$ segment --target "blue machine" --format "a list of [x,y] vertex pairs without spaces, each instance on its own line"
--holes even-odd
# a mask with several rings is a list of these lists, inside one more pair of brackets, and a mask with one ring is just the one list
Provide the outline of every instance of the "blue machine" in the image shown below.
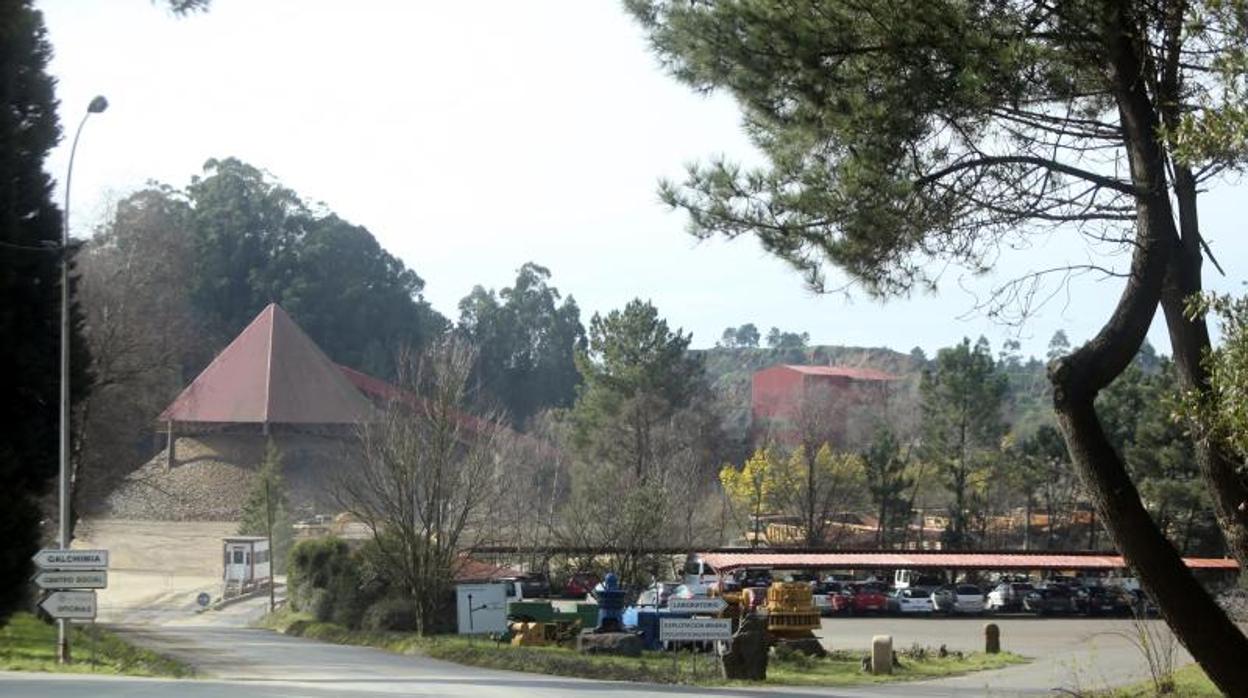
[[598,603],[598,624],[594,632],[621,632],[625,626],[622,621],[626,591],[620,588],[618,578],[615,573],[608,573],[605,578],[601,589],[593,592]]

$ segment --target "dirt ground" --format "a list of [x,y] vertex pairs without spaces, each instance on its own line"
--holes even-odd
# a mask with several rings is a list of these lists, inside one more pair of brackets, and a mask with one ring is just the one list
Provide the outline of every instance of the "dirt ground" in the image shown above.
[[194,610],[196,595],[206,591],[215,599],[220,596],[222,569],[222,538],[237,533],[237,522],[185,522],[90,519],[79,523],[73,548],[107,548],[110,553],[109,585],[98,593],[99,621],[127,623],[162,622],[173,617],[186,615]]

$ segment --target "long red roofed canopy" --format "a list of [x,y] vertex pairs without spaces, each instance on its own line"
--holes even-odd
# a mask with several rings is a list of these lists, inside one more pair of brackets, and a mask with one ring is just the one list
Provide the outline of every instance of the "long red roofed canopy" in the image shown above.
[[[1109,571],[1129,568],[1122,556],[1087,554],[1006,553],[894,552],[844,552],[824,553],[802,552],[709,552],[700,554],[701,559],[720,572],[752,567],[780,569],[937,569],[1026,570],[1067,570]],[[1231,571],[1239,569],[1234,559],[1212,558],[1183,558],[1189,568]]]

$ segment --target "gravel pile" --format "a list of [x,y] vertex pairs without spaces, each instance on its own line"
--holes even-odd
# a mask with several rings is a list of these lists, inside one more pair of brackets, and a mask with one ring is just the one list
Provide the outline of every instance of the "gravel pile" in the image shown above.
[[[257,435],[208,435],[178,438],[175,447],[176,462],[172,468],[166,468],[166,455],[163,451],[132,473],[107,499],[108,514],[114,518],[148,520],[187,521],[226,521],[237,520],[250,491],[264,453],[265,437]],[[343,440],[302,435],[287,435],[273,437],[281,453],[288,500],[296,516],[337,511],[332,495],[336,481],[353,470],[356,460],[355,451]]]
[[1227,612],[1232,619],[1241,622],[1248,622],[1248,590],[1242,589],[1234,589],[1223,593],[1218,598],[1218,602]]

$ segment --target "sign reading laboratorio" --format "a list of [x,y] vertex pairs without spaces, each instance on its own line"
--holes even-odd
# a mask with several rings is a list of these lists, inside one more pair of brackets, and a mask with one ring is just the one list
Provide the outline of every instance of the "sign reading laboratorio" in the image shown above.
[[37,566],[43,569],[66,570],[99,570],[108,568],[109,554],[107,550],[84,550],[42,549],[32,558]]
[[709,597],[705,598],[674,598],[669,600],[668,605],[669,610],[675,612],[692,613],[713,614],[722,612],[727,606],[726,600],[719,597]]
[[660,642],[699,641],[724,641],[732,639],[731,619],[681,619],[661,618],[659,636]]

